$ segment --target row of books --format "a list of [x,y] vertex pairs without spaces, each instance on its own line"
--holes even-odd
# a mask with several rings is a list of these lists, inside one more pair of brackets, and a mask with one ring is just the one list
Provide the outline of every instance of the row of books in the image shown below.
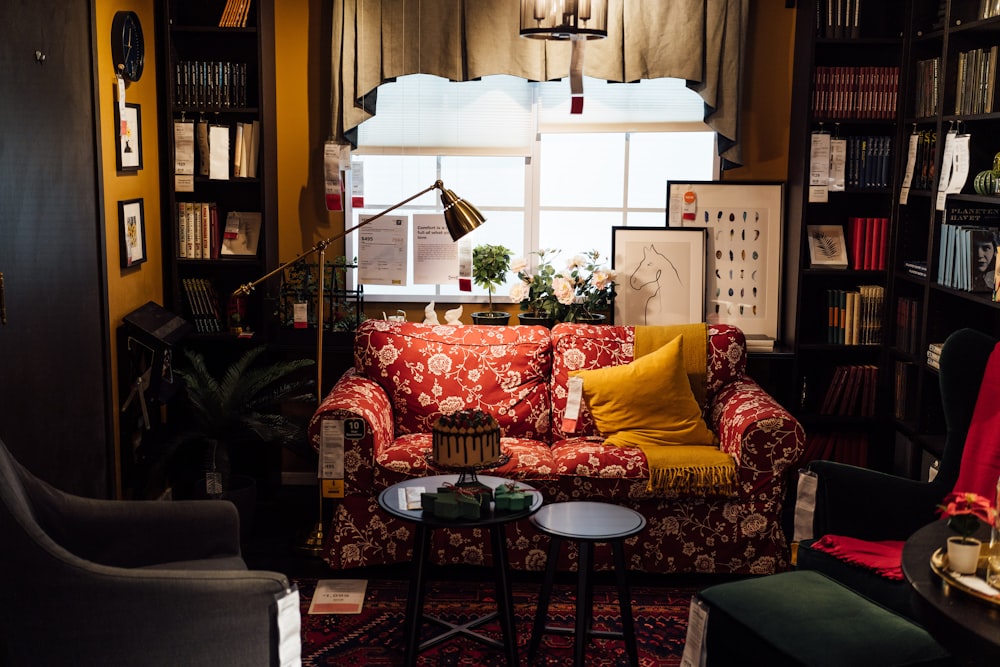
[[935,156],[937,135],[935,130],[924,130],[916,133],[916,153],[914,159],[914,168],[910,185],[911,189],[920,190],[932,190],[936,185],[936,175]]
[[877,391],[878,367],[872,364],[851,364],[836,366],[820,409],[820,414],[827,415],[869,417],[874,416]]
[[905,354],[916,354],[918,350],[920,325],[920,299],[909,297],[901,296],[897,298],[896,321],[896,335],[895,346],[898,351]]
[[899,68],[892,66],[816,66],[813,76],[812,112],[815,116],[860,119],[892,119],[895,113],[899,83]]
[[992,18],[1000,15],[1000,1],[996,0],[980,0],[978,16],[982,19]]
[[219,227],[218,205],[214,202],[178,202],[176,216],[178,246],[176,250],[178,259],[219,259],[222,255],[245,256],[256,255],[259,242],[262,215],[258,212],[229,211],[226,216],[226,225],[221,231]]
[[251,0],[227,0],[224,10],[219,22],[219,27],[246,27],[249,11],[251,4]]
[[845,183],[847,187],[862,189],[871,188],[883,188],[888,187],[891,177],[892,157],[892,138],[888,136],[855,136],[846,138],[847,148],[847,162],[845,172]]
[[851,249],[851,267],[855,270],[886,270],[889,229],[889,219],[885,217],[863,217],[851,216],[848,222],[848,239]]
[[200,278],[183,278],[182,287],[189,306],[192,321],[198,333],[214,333],[222,331],[222,322],[219,315],[218,300],[214,287],[208,279]]
[[997,227],[949,224],[942,224],[939,252],[938,282],[942,285],[956,289],[973,292],[992,292],[994,287],[997,243],[1000,231]]
[[256,178],[260,148],[260,125],[258,119],[251,122],[236,122],[234,144],[232,148],[233,156],[233,178]]
[[869,442],[867,434],[863,433],[853,433],[834,432],[830,433],[814,433],[807,436],[803,461],[824,460],[830,460],[861,467],[867,467]]
[[958,53],[956,81],[955,114],[978,114],[994,112],[994,92],[997,75],[997,64],[998,46],[994,45],[988,49],[982,48]]
[[816,0],[816,27],[818,36],[826,38],[848,38],[855,39],[860,37],[861,17],[861,0]]
[[915,98],[914,115],[918,118],[929,118],[937,115],[940,102],[941,57],[936,57],[917,61],[915,69]]
[[918,260],[906,260],[903,264],[905,272],[919,278],[926,279],[928,275],[927,261]]
[[175,95],[177,104],[183,106],[216,108],[243,107],[247,105],[247,64],[224,61],[181,61],[176,64],[175,73]]
[[842,345],[877,345],[881,343],[882,315],[884,296],[884,287],[879,285],[862,285],[856,291],[836,289],[826,289],[828,317],[826,343]]

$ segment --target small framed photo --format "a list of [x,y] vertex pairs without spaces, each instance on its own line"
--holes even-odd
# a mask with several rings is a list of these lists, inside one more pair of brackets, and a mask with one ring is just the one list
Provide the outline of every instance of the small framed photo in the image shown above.
[[706,230],[699,228],[670,229],[665,227],[612,227],[612,265],[617,277],[613,316],[615,325],[661,325],[694,323],[704,321]]
[[125,103],[123,111],[120,105],[115,104],[115,135],[117,139],[118,149],[116,153],[116,167],[119,172],[137,171],[143,169],[140,105],[136,104]]
[[807,228],[811,267],[836,268],[847,268],[848,260],[844,230],[840,225],[808,225]]
[[133,267],[146,261],[146,234],[144,222],[144,210],[143,199],[137,199],[118,201],[120,232],[120,264],[122,268]]

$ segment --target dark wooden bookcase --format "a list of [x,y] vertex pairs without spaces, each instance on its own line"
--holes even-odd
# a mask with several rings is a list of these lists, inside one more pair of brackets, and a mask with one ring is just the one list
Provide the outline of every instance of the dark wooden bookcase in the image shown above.
[[[867,438],[868,450],[863,465],[918,477],[926,476],[929,463],[939,455],[945,429],[936,370],[927,360],[928,345],[942,342],[953,331],[964,326],[1000,334],[1000,308],[989,293],[962,290],[943,284],[939,277],[943,222],[974,208],[984,219],[1000,218],[1000,196],[973,194],[973,176],[990,168],[1000,147],[1000,113],[988,109],[977,113],[956,113],[960,53],[1000,45],[1000,17],[982,18],[979,0],[915,0],[893,3],[860,0],[859,29],[830,34],[825,28],[827,0],[809,0],[798,4],[792,122],[790,134],[786,276],[785,337],[795,351],[799,399],[794,407],[811,438],[831,433],[846,433]],[[827,203],[809,201],[810,146],[812,133],[821,129],[841,136],[878,135],[892,136],[891,170],[884,186],[861,188],[848,186],[843,192],[831,192]],[[865,65],[899,67],[897,95],[893,112],[886,118],[860,118],[855,114],[814,110],[817,68]],[[815,268],[810,265],[807,227],[818,224],[842,225],[848,235],[850,216],[887,217],[889,230],[884,269],[870,270]],[[885,290],[881,319],[882,333],[878,345],[839,345],[826,342],[828,289],[854,289],[859,284],[880,284]],[[877,365],[878,381],[874,416],[822,415],[822,401],[839,365]],[[937,191],[945,137],[952,127],[971,134],[970,175],[960,194],[947,195],[944,212],[937,210]],[[915,135],[931,172],[929,180],[915,177],[905,199],[901,195],[911,136]],[[832,458],[827,450],[817,457]]]
[[[237,27],[219,26],[228,0],[163,0],[159,6],[158,42],[161,89],[161,134],[163,183],[162,218],[166,302],[169,308],[198,325],[192,337],[234,337],[234,324],[254,332],[254,339],[265,338],[270,325],[272,307],[259,289],[242,301],[243,315],[237,323],[231,315],[237,304],[229,297],[237,287],[255,279],[277,266],[277,200],[274,37],[273,5],[271,0],[250,0],[245,20]],[[181,256],[178,204],[209,202],[216,206],[215,243],[219,243],[229,212],[259,212],[262,224],[255,255]],[[175,122],[184,120],[229,128],[229,179],[223,180],[199,174],[200,155],[195,141],[194,191],[178,191],[175,179]],[[238,123],[251,124],[257,122],[259,129],[256,174],[248,177],[233,177]],[[219,320],[217,328],[199,311],[206,308],[204,301],[192,301],[186,286],[205,286]]]

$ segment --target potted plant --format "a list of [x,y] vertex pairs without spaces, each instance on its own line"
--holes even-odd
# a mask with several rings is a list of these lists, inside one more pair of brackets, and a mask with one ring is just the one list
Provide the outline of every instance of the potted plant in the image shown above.
[[506,325],[509,319],[509,313],[493,309],[492,296],[498,286],[503,285],[510,267],[511,250],[502,245],[479,244],[473,250],[473,256],[472,277],[475,284],[480,287],[487,289],[489,297],[489,311],[474,312],[471,316],[475,324]]
[[168,475],[175,497],[228,497],[234,500],[238,481],[245,485],[256,486],[253,478],[240,478],[232,473],[234,454],[244,459],[256,449],[291,447],[303,439],[303,427],[280,413],[282,402],[315,401],[314,379],[296,372],[315,363],[310,358],[257,364],[267,347],[259,346],[248,350],[216,377],[200,352],[187,348],[183,350],[187,363],[174,371],[184,382],[182,414],[186,421],[169,454]]
[[[554,323],[563,319],[570,302],[565,300],[566,290],[561,277],[557,277],[557,273],[552,264],[552,258],[558,254],[560,250],[550,249],[543,249],[533,253],[539,257],[534,272],[529,270],[526,258],[518,258],[512,262],[511,268],[518,280],[510,291],[511,301],[518,303],[522,313],[519,317],[520,324],[536,324],[551,327]],[[563,288],[564,301],[560,301],[556,292],[556,287]]]
[[943,503],[937,507],[942,517],[948,517],[948,526],[959,535],[951,537],[947,540],[948,569],[960,574],[974,574],[977,568],[982,542],[972,536],[979,528],[982,522],[992,526],[998,515],[989,500],[975,493],[957,492],[947,495]]
[[572,286],[574,297],[565,317],[566,322],[602,322],[605,318],[605,312],[611,308],[615,295],[615,275],[600,260],[600,253],[596,250],[591,250],[570,260],[567,266],[568,273],[563,274]]

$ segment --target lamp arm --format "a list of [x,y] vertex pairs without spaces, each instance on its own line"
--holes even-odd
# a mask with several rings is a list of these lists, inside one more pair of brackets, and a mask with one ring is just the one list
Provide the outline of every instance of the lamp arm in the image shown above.
[[313,254],[324,250],[327,246],[336,241],[344,238],[351,233],[405,205],[417,198],[435,189],[443,191],[443,183],[439,179],[434,184],[348,229],[340,233],[320,241],[296,257],[282,264],[273,270],[251,282],[243,284],[234,290],[231,296],[249,295],[255,287],[278,274],[288,267]]

